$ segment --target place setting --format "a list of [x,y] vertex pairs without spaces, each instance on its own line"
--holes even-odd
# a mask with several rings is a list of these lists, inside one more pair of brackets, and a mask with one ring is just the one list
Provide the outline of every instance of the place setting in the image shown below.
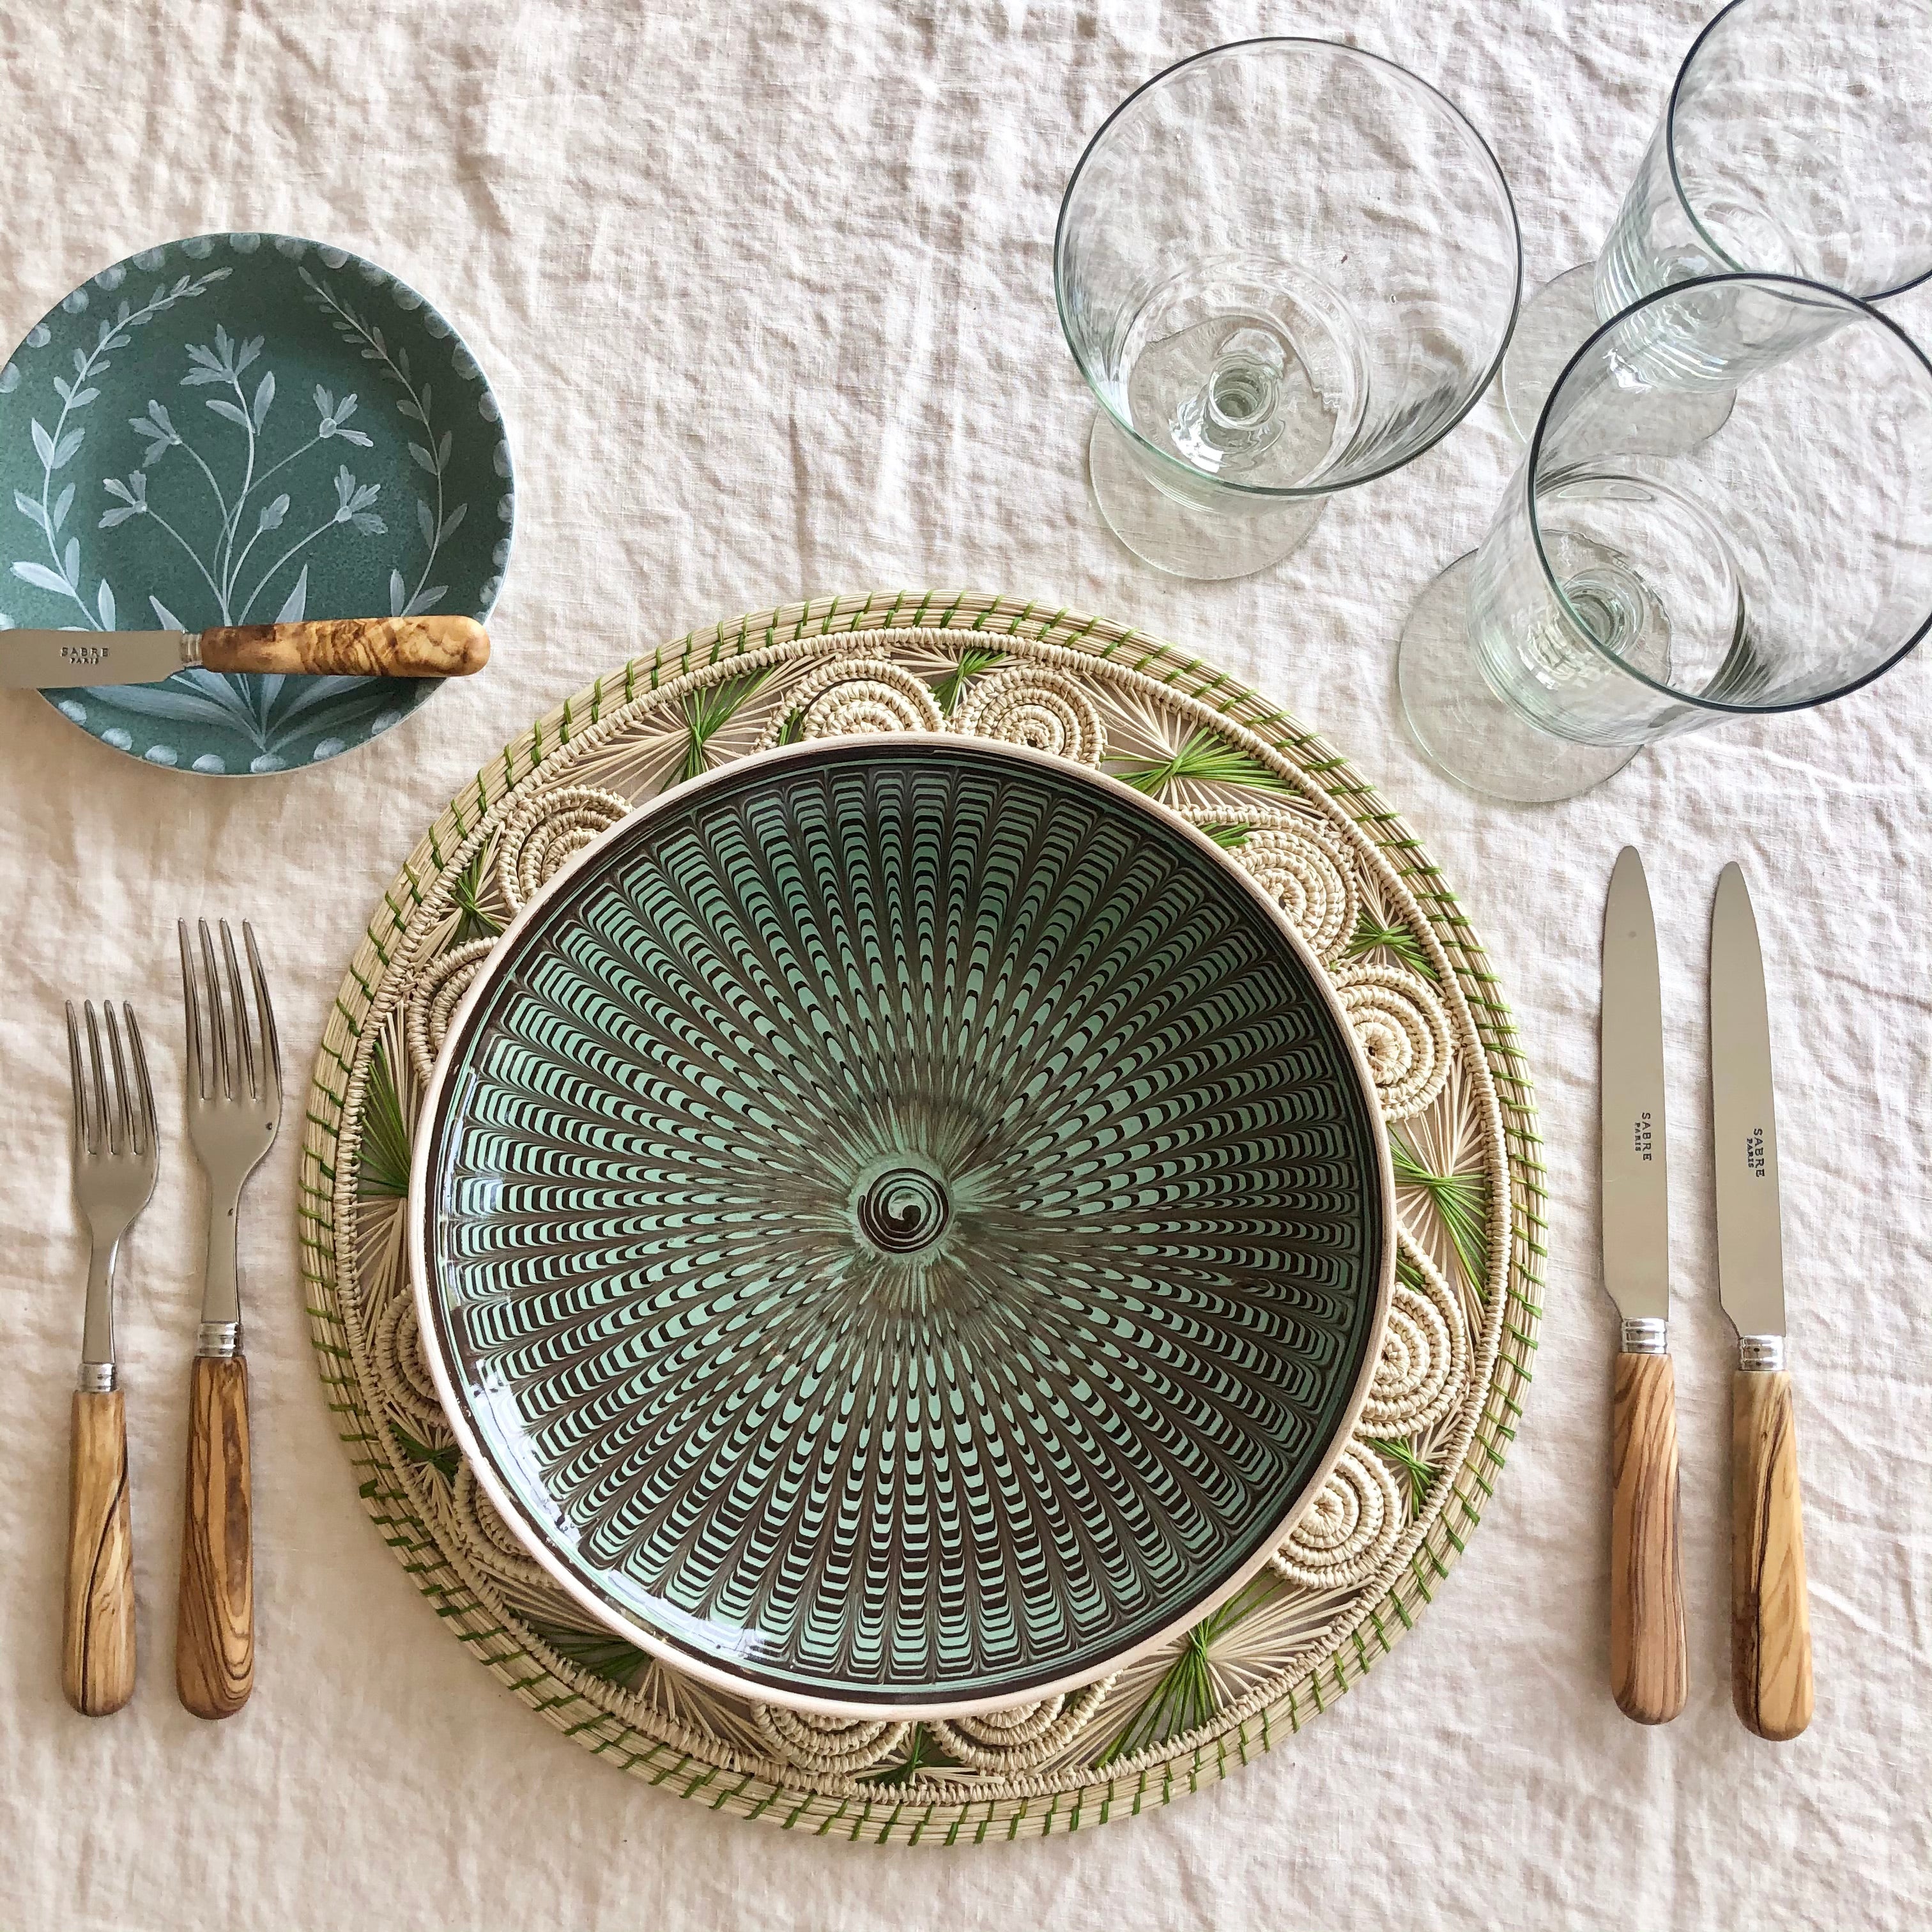
[[[394,878],[375,900],[316,1038],[278,1028],[284,974],[242,918],[181,921],[179,1024],[99,986],[44,1016],[56,1054],[64,1024],[74,1199],[90,1244],[73,1396],[60,1686],[75,1712],[171,1695],[226,1736],[254,1721],[256,1552],[301,1538],[254,1503],[246,1336],[259,1298],[299,1292],[332,1431],[356,1502],[424,1600],[422,1613],[538,1720],[623,1774],[727,1817],[871,1844],[939,1848],[1124,1826],[1273,1752],[1348,1696],[1446,1593],[1533,1415],[1530,1381],[1546,1306],[1611,1358],[1604,1472],[1606,1711],[1668,1726],[1686,1708],[1697,1651],[1679,1495],[1679,1388],[1730,1387],[1729,1644],[1740,1758],[1790,1744],[1829,1712],[1814,1676],[1804,1531],[1805,1282],[1786,1282],[1777,1120],[1806,1117],[1789,1059],[1774,1059],[1787,912],[1730,847],[1665,854],[1634,820],[1600,900],[1600,1143],[1545,1150],[1533,1072],[1542,1021],[1514,1010],[1480,910],[1508,878],[1447,879],[1431,848],[1426,797],[1405,801],[1364,776],[1383,746],[1340,746],[1216,662],[1215,643],[1067,608],[1051,586],[868,586],[730,614],[607,665],[476,764],[429,821],[399,817]],[[1923,10],[1732,0],[1687,52],[1622,212],[1595,262],[1525,300],[1519,212],[1497,150],[1451,89],[1376,52],[1312,37],[1241,41],[1150,73],[1065,156],[1048,298],[1091,404],[1084,540],[1170,579],[1281,574],[1283,600],[1328,499],[1436,456],[1474,411],[1515,430],[1521,449],[1474,549],[1445,534],[1420,594],[1375,592],[1386,649],[1383,729],[1478,814],[1538,814],[1560,848],[1564,805],[1671,737],[1826,705],[1882,678],[1932,622],[1932,367],[1888,304],[1932,272]],[[322,239],[223,231],[142,248],[76,286],[0,368],[12,548],[0,560],[0,686],[41,693],[32,727],[70,736],[76,776],[117,757],[159,811],[202,777],[287,790],[416,716],[451,676],[490,680],[518,520],[499,393],[459,332],[374,261]],[[184,1514],[172,1625],[135,1601],[134,1553],[167,1539],[164,1473],[130,1464],[128,1418],[180,1390],[124,1382],[115,1319],[121,1253],[158,1171],[190,1154],[208,1197],[200,1314],[170,1339],[189,1384]],[[1719,1279],[1673,1282],[1666,1036],[1671,1029],[1649,884],[1670,863],[1711,896],[1706,1039]],[[251,1175],[292,1143],[299,1284],[250,1281],[240,1232]],[[1602,1284],[1551,1269],[1552,1227],[1593,1210],[1570,1178],[1594,1168]],[[1720,1306],[1736,1331],[1723,1364],[1672,1352],[1672,1305]],[[185,1096],[158,1109],[152,1070],[167,1055]]]

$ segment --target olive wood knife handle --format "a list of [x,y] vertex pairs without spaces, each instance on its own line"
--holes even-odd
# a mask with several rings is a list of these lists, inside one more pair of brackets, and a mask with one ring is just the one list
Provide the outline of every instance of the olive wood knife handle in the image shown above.
[[177,1630],[176,1676],[180,1700],[189,1711],[205,1718],[223,1718],[240,1709],[251,1693],[254,1672],[252,1525],[246,1358],[238,1354],[227,1358],[198,1358],[193,1361],[186,1501]]
[[1813,1715],[1814,1687],[1792,1382],[1789,1372],[1740,1370],[1732,1378],[1732,1653],[1734,1705],[1745,1728],[1768,1741],[1787,1741],[1804,1732]]
[[445,677],[469,675],[482,668],[490,655],[488,636],[482,626],[465,616],[434,615],[414,617],[364,618],[210,628],[199,635],[199,661],[202,668],[220,672],[404,677]]
[[1611,1673],[1615,1701],[1628,1718],[1647,1725],[1668,1722],[1683,1710],[1688,1690],[1688,1652],[1681,1564],[1678,1460],[1672,1361],[1669,1354],[1623,1352],[1616,1357],[1612,1416],[1613,1490],[1611,1546]]
[[71,1400],[70,1506],[65,1588],[62,1683],[66,1699],[76,1711],[92,1717],[113,1713],[128,1704],[134,1688],[136,1652],[131,1540],[123,1394],[116,1390],[74,1392]]

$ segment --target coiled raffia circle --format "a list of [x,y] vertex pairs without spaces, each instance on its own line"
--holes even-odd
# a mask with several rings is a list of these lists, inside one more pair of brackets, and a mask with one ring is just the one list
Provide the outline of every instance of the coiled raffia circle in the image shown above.
[[418,1080],[426,1084],[431,1077],[434,1061],[446,1036],[450,1018],[493,946],[494,940],[478,939],[440,956],[416,975],[406,997],[404,1013],[404,1042],[411,1066]]
[[1099,766],[1106,740],[1098,709],[1072,677],[1050,667],[1021,666],[994,672],[977,680],[955,716],[954,727],[963,734],[985,737],[1068,758],[1088,766]]
[[506,820],[499,848],[496,872],[500,890],[512,912],[518,911],[540,886],[562,868],[570,858],[628,813],[631,802],[620,794],[589,785],[568,785],[532,792]]
[[1399,1265],[1382,1353],[1360,1421],[1360,1428],[1379,1436],[1402,1438],[1430,1428],[1452,1412],[1462,1400],[1469,1370],[1468,1324],[1456,1294],[1432,1259],[1403,1232],[1399,1233]]
[[524,1549],[480,1486],[468,1461],[460,1461],[451,1490],[453,1514],[466,1544],[482,1566],[506,1580],[530,1586],[542,1584],[544,1572]]
[[1392,1477],[1376,1454],[1358,1441],[1352,1442],[1289,1538],[1269,1558],[1272,1566],[1284,1579],[1320,1590],[1348,1587],[1374,1574],[1396,1544],[1404,1522],[1402,1500]]
[[1230,856],[1275,898],[1317,958],[1330,965],[1355,931],[1360,910],[1360,886],[1354,865],[1338,836],[1299,814],[1265,808],[1235,817],[1228,807],[1180,807],[1178,814],[1193,824],[1210,830],[1238,825],[1247,828],[1241,842],[1229,848]]
[[1070,1744],[1090,1724],[1117,1678],[1111,1676],[1066,1694],[971,1716],[930,1720],[927,1727],[942,1749],[961,1763],[979,1770],[1010,1774],[1028,1770],[1043,1763]]
[[1448,1078],[1455,1050],[1449,1022],[1436,996],[1419,976],[1401,968],[1358,964],[1340,969],[1334,976],[1334,986],[1368,1061],[1385,1120],[1398,1122],[1423,1112],[1439,1096]]
[[854,1772],[877,1763],[892,1753],[910,1727],[904,1721],[849,1720],[765,1704],[754,1704],[750,1712],[754,1726],[778,1757],[801,1769],[826,1773]]
[[432,1448],[453,1442],[427,1360],[422,1352],[413,1297],[404,1293],[392,1298],[376,1324],[372,1340],[386,1399],[408,1419],[413,1433]]
[[790,690],[767,722],[754,750],[768,750],[782,742],[902,731],[938,731],[944,728],[944,716],[927,686],[910,670],[882,657],[838,658],[821,665]]

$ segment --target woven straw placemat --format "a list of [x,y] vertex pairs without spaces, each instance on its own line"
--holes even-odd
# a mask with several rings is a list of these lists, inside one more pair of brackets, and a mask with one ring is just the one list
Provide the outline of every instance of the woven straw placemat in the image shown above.
[[[790,605],[692,634],[596,682],[512,742],[451,801],[383,897],[338,997],[318,1058],[301,1161],[301,1240],[319,1366],[367,1508],[443,1624],[534,1712],[626,1772],[718,1810],[860,1840],[950,1844],[1072,1831],[1168,1801],[1278,1744],[1332,1703],[1412,1625],[1475,1528],[1520,1414],[1538,1323],[1544,1192],[1532,1090],[1508,1012],[1476,936],[1419,843],[1342,758],[1256,694],[1171,648],[1114,624],[986,594],[899,593]],[[1027,743],[1112,772],[1201,824],[1275,892],[1330,974],[1367,1052],[1391,1132],[1402,1222],[1396,1301],[1371,1398],[1336,1474],[1270,1570],[1184,1638],[1101,1682],[1018,1711],[914,1726],[818,1720],[712,1690],[596,1628],[544,1576],[496,1516],[454,1445],[418,1347],[402,1240],[410,1142],[427,1070],[466,980],[516,909],[569,856],[636,802],[724,760],[801,737],[905,728],[948,729]]]

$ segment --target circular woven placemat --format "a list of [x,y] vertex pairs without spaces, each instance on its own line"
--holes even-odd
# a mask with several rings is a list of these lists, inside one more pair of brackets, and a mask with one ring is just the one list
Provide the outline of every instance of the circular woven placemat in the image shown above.
[[[1509,1016],[1476,937],[1418,842],[1342,759],[1254,694],[1169,647],[1113,625],[989,595],[898,593],[788,606],[693,634],[595,682],[508,746],[448,804],[384,896],[337,998],[318,1059],[301,1162],[301,1239],[320,1370],[370,1514],[445,1625],[547,1721],[634,1775],[730,1814],[873,1841],[954,1844],[1078,1829],[1168,1801],[1270,1748],[1330,1705],[1413,1623],[1476,1526],[1520,1415],[1537,1328],[1544,1192],[1532,1087]],[[1181,1641],[1100,1683],[1019,1711],[914,1726],[811,1720],[704,1688],[586,1621],[522,1552],[460,1459],[418,1349],[402,1238],[410,1140],[427,1070],[468,975],[536,886],[632,803],[724,760],[801,737],[902,728],[950,729],[1028,743],[1109,770],[1201,824],[1276,892],[1331,974],[1370,1059],[1391,1132],[1402,1222],[1396,1303],[1370,1401],[1333,1478],[1270,1570]]]

